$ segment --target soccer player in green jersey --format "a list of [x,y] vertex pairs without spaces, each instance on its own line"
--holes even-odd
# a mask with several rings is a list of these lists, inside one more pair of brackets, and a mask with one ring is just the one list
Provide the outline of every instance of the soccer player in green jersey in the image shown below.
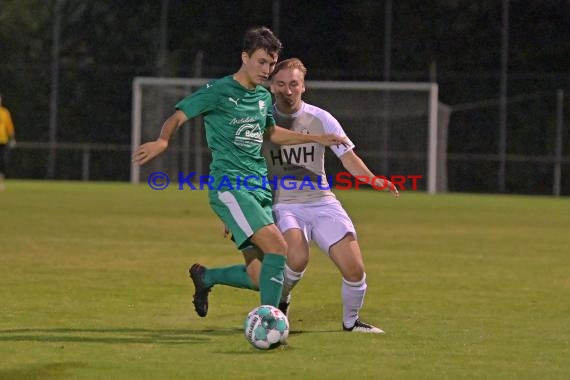
[[[236,73],[208,83],[176,105],[176,110],[164,123],[158,139],[141,145],[133,155],[133,162],[143,165],[162,153],[168,146],[169,140],[178,127],[191,118],[203,115],[208,146],[213,154],[209,173],[214,179],[209,191],[209,202],[213,210],[230,230],[239,250],[253,243],[261,252],[261,256],[244,254],[245,264],[219,268],[208,268],[196,263],[190,269],[190,275],[195,285],[194,306],[199,316],[204,317],[208,311],[208,295],[213,285],[220,284],[249,289],[259,289],[261,304],[278,306],[283,286],[283,272],[286,260],[287,244],[274,223],[272,212],[272,197],[270,188],[262,183],[262,178],[267,177],[267,167],[261,152],[261,147],[264,137],[279,145],[290,145],[314,142],[328,146],[342,144],[347,138],[333,134],[311,135],[291,131],[277,126],[273,117],[271,94],[261,85],[273,71],[282,47],[281,42],[267,27],[249,29],[245,35],[240,68]],[[246,188],[241,182],[246,177],[250,178]]]

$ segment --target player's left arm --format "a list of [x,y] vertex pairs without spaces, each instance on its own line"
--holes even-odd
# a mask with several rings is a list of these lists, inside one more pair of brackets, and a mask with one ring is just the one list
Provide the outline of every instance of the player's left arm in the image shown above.
[[311,135],[293,131],[275,125],[268,128],[266,134],[272,143],[280,145],[294,145],[308,143],[318,143],[326,146],[347,144],[348,140],[345,136],[334,134],[317,134]]
[[[362,160],[352,149],[339,157],[344,168],[354,176],[358,180],[359,177],[368,179],[367,182],[377,189],[386,190],[390,190],[395,197],[399,198],[399,192],[395,185],[386,178],[384,177],[374,175]],[[374,181],[374,184],[369,182]]]

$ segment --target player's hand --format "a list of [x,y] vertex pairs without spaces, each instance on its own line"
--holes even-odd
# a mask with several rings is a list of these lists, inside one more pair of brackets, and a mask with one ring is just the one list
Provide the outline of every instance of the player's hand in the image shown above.
[[16,140],[15,138],[11,138],[8,143],[8,147],[11,148],[11,149],[16,147],[17,143],[16,144]]
[[222,223],[222,233],[224,238],[227,238],[230,234],[230,232],[228,228],[225,224],[226,223]]
[[390,181],[386,179],[387,180],[381,180],[384,181],[385,189],[391,191],[394,196],[394,197],[399,198],[400,195],[398,190],[396,186]]
[[376,189],[381,190],[387,191],[391,191],[394,196],[394,197],[399,198],[400,195],[398,190],[395,184],[388,180],[383,178],[377,178],[375,183],[374,185]]
[[132,161],[140,165],[144,165],[160,154],[166,149],[168,145],[166,141],[162,140],[157,140],[155,141],[149,142],[142,145],[136,150],[132,157]]
[[324,146],[339,145],[345,145],[349,143],[349,141],[347,137],[334,134],[324,134],[320,135],[315,135],[316,138],[318,143],[324,145]]

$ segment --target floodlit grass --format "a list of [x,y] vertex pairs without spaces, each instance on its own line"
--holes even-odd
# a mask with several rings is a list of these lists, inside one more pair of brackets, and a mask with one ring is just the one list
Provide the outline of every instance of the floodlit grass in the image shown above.
[[193,289],[186,270],[196,260],[211,267],[241,262],[239,253],[220,233],[220,223],[209,208],[204,191],[153,191],[143,185],[96,183],[9,181],[7,190],[0,194],[0,379],[468,379],[570,379],[570,198],[561,198],[466,195],[436,195],[406,192],[397,200],[387,193],[367,191],[337,192],[356,225],[367,268],[369,286],[362,318],[387,330],[385,336],[341,333],[340,275],[324,255],[314,247],[308,272],[295,291],[290,316],[292,331],[288,346],[269,352],[256,351],[247,343],[241,330],[244,317],[258,302],[258,293],[218,286],[212,293],[208,318],[197,318],[190,301]]

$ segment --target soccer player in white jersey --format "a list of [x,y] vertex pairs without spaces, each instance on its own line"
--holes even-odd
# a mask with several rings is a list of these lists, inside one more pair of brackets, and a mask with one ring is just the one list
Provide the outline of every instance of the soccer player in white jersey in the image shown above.
[[[269,176],[281,178],[288,176],[295,177],[286,188],[274,188],[273,212],[277,226],[283,234],[288,246],[283,291],[279,309],[287,313],[291,296],[290,292],[303,276],[309,260],[309,243],[312,239],[329,257],[338,268],[342,276],[343,330],[347,331],[371,333],[384,333],[381,329],[359,320],[359,312],[362,307],[367,287],[365,269],[354,226],[346,212],[330,190],[322,190],[326,176],[324,169],[325,146],[315,143],[296,145],[277,145],[270,142],[263,142],[263,153],[267,161]],[[327,111],[304,102],[301,95],[305,92],[304,79],[307,71],[300,59],[292,58],[278,63],[271,77],[271,91],[275,97],[274,116],[279,125],[290,130],[311,134],[332,133],[342,136],[346,135],[338,121]],[[354,176],[374,177],[374,175],[354,151],[354,143],[330,147],[346,170]],[[391,191],[395,197],[400,196],[397,188],[389,181],[377,178],[376,187]],[[308,178],[314,181],[314,186],[298,186]]]

